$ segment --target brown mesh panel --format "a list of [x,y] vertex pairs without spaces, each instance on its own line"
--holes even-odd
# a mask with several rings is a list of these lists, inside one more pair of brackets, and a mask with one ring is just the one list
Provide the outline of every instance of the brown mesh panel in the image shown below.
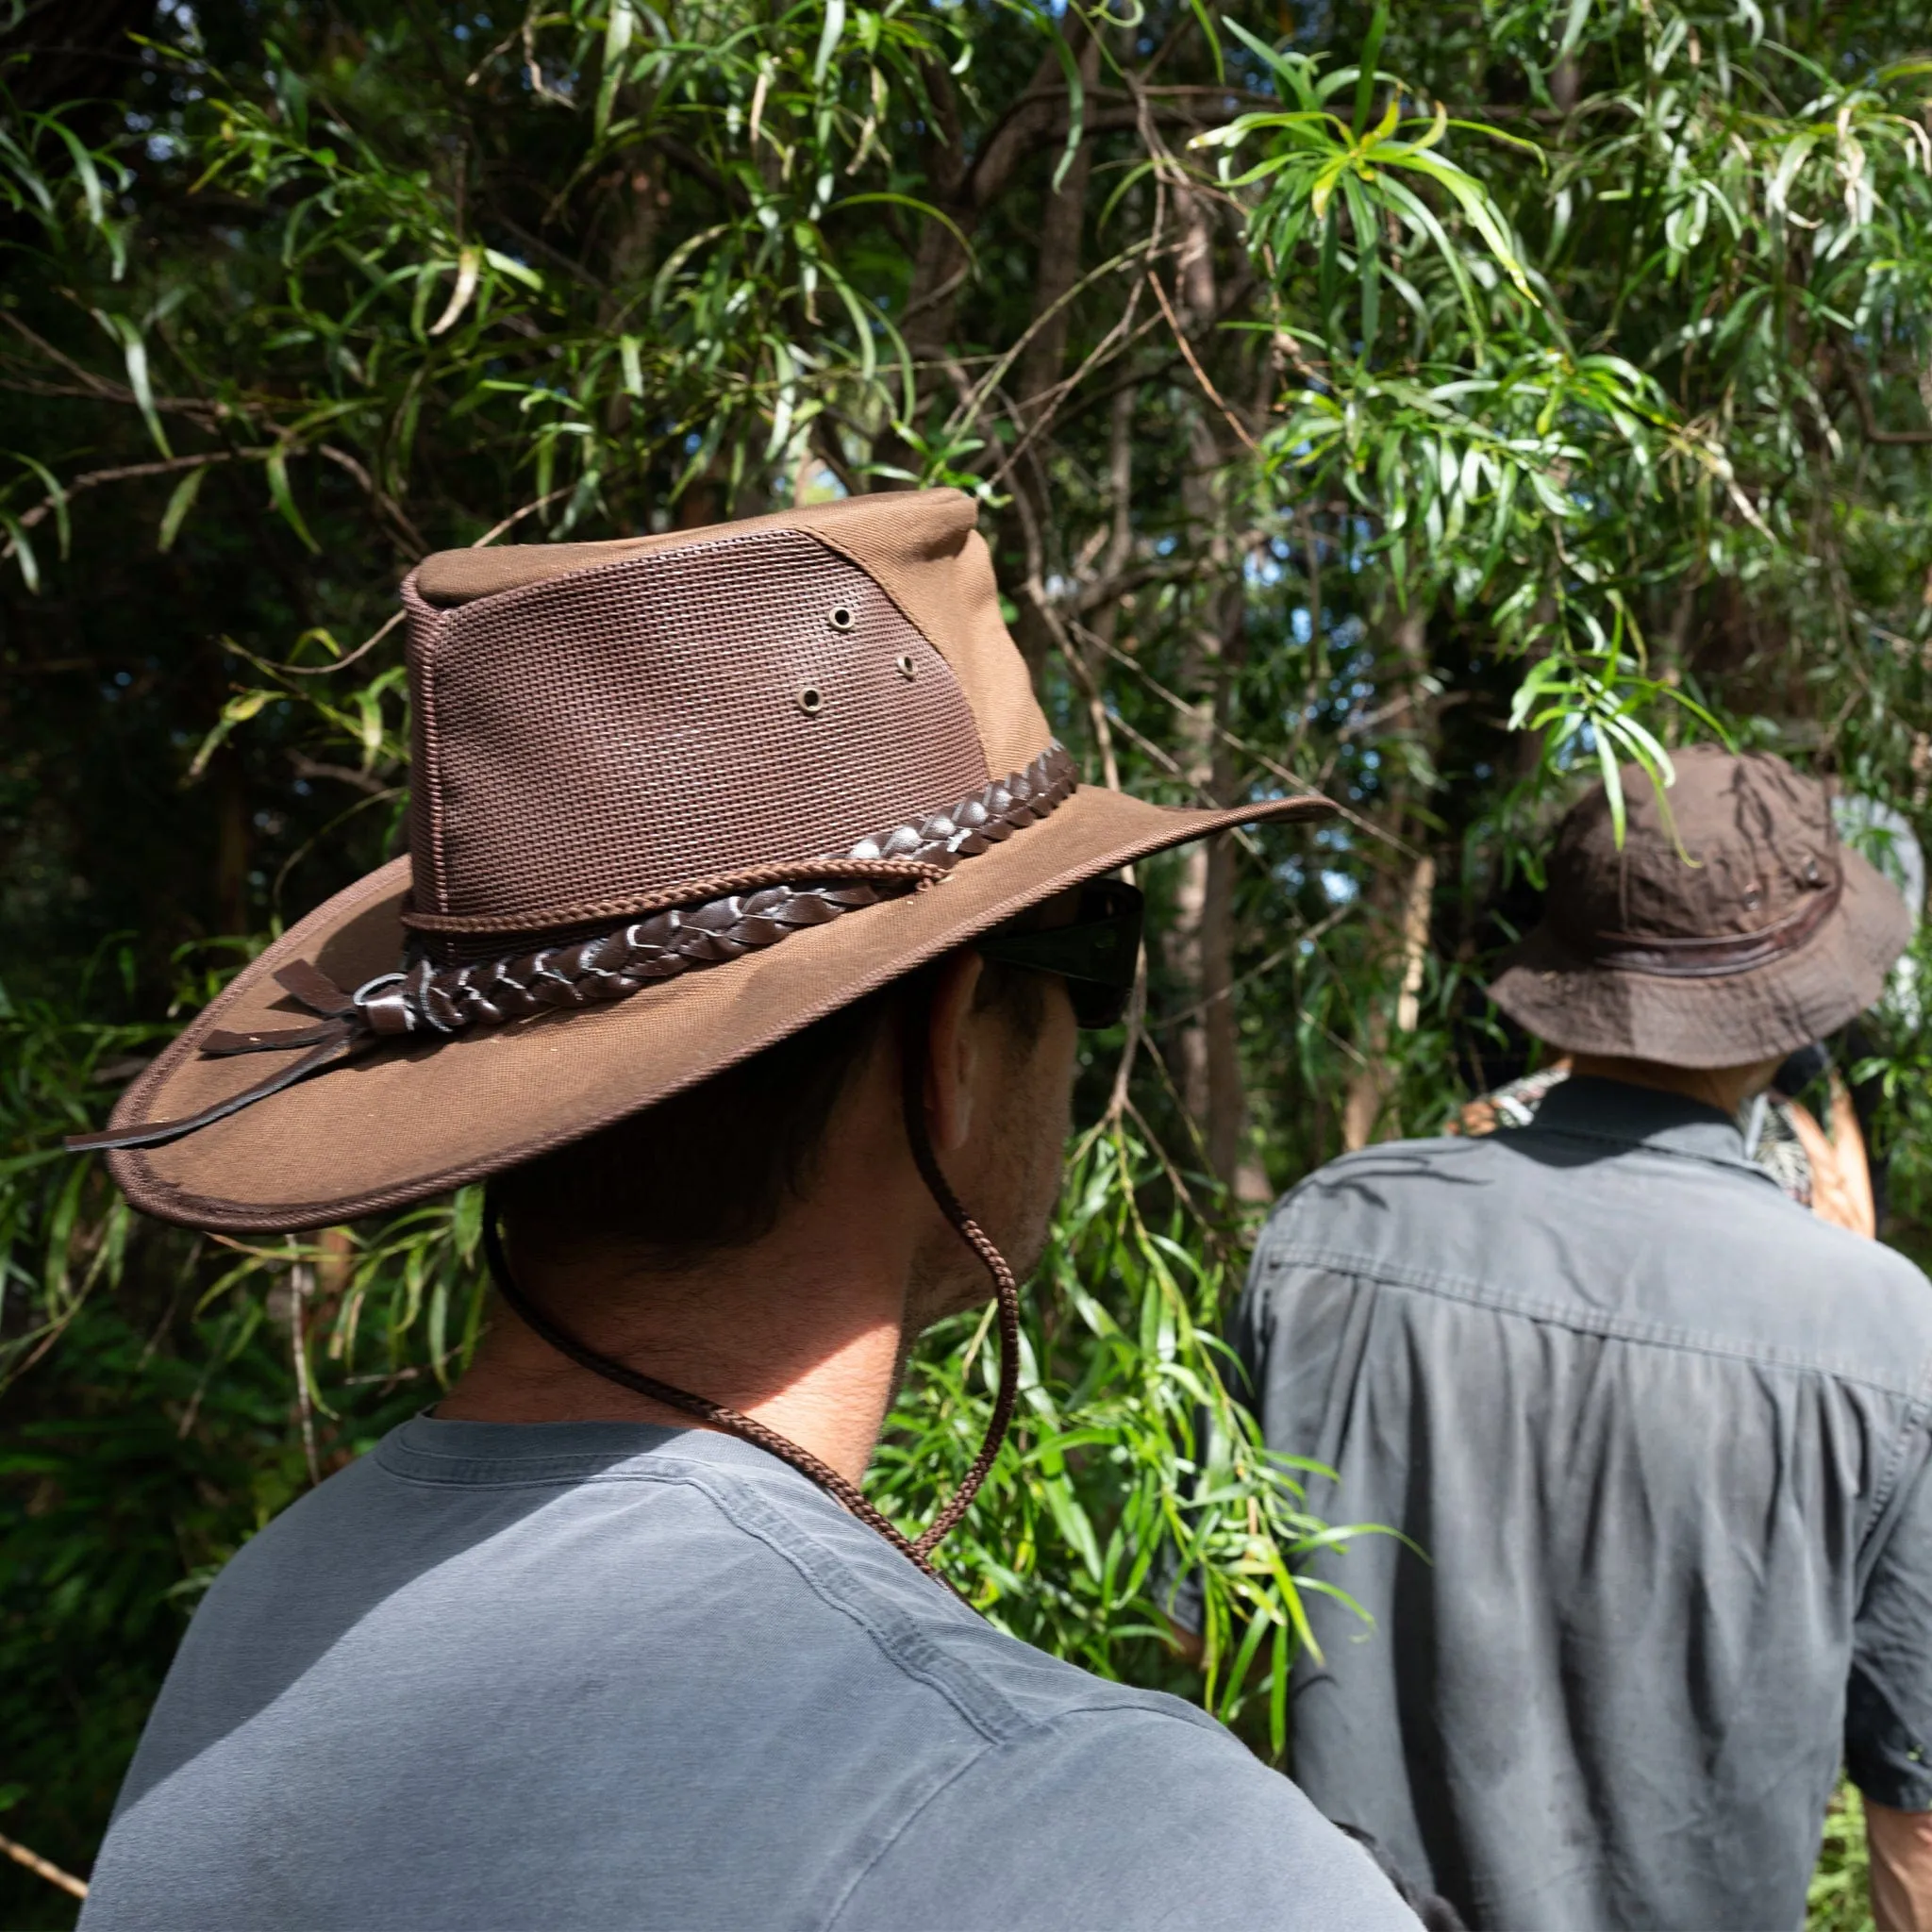
[[807,531],[865,571],[945,658],[972,708],[989,769],[994,774],[1024,766],[1045,747],[1052,735],[1031,690],[1026,668],[1006,629],[988,547],[975,531],[977,509],[972,498],[954,489],[889,491],[772,513],[732,525],[591,542],[531,543],[438,553],[423,559],[415,577],[417,592],[431,606],[456,606],[623,558],[693,549],[724,534],[741,536],[779,529]]
[[417,906],[450,914],[513,914],[643,891],[767,861],[817,857],[980,788],[991,777],[969,706],[944,661],[861,570],[798,531],[731,534],[667,555],[632,557],[439,613],[408,588],[419,762],[412,851]]

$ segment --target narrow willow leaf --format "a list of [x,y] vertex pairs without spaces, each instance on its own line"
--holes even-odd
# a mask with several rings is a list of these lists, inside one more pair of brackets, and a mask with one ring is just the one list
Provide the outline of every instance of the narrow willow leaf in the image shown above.
[[308,551],[320,555],[320,547],[308,530],[294,501],[287,471],[287,449],[277,447],[267,458],[265,464],[273,503],[285,521]]
[[603,140],[608,130],[610,116],[617,92],[625,76],[625,57],[633,37],[637,23],[628,0],[611,0],[603,46],[602,72],[593,117],[593,130],[596,140]]
[[1564,59],[1573,55],[1581,42],[1588,25],[1592,0],[1570,0],[1562,35],[1557,50],[1557,59]]
[[42,119],[42,125],[50,126],[68,149],[77,177],[81,182],[90,223],[96,228],[106,227],[107,221],[104,191],[93,155],[76,135],[57,119],[50,116]]
[[72,536],[68,492],[53,471],[38,458],[24,451],[9,452],[32,473],[42,485],[55,519],[58,555],[64,559],[69,555]]
[[158,550],[165,554],[171,550],[197,497],[208,474],[208,467],[204,465],[189,471],[175,487],[166,506],[158,535]]
[[8,545],[29,592],[38,592],[41,583],[38,562],[26,529],[15,516],[0,510],[0,526],[8,535]]
[[1078,151],[1084,131],[1085,103],[1084,87],[1077,61],[1056,22],[1048,15],[1043,18],[1066,85],[1068,104],[1068,130],[1060,157],[1052,177],[1053,192],[1058,192]]
[[128,382],[152,440],[164,458],[173,458],[172,450],[157,408],[151,384],[146,346],[141,331],[128,317],[96,308],[92,312],[107,332],[121,345]]
[[827,74],[843,33],[846,18],[846,0],[826,0],[825,13],[813,64],[813,83],[815,90],[824,91]]
[[443,334],[453,327],[470,303],[476,290],[480,276],[483,256],[481,247],[474,244],[461,248],[458,258],[456,281],[447,304],[440,317],[427,330],[432,337]]
[[1377,0],[1362,52],[1351,125],[1353,133],[1359,139],[1367,125],[1372,106],[1376,65],[1388,25],[1389,10],[1388,0]]

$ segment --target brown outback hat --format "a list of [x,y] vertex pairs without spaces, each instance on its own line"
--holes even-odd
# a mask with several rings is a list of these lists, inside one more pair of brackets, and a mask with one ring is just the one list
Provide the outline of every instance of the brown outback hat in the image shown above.
[[1707,744],[1676,754],[1667,813],[1652,782],[1633,764],[1622,772],[1629,820],[1624,846],[1617,849],[1607,797],[1601,784],[1572,808],[1557,830],[1542,922],[1511,950],[1490,991],[1499,1007],[1534,1035],[1568,1049],[1696,1068],[1736,1066],[1783,1056],[1835,1030],[1878,999],[1888,971],[1910,939],[1911,917],[1899,892],[1863,858],[1840,843],[1826,790],[1770,754],[1733,755]]
[[658,537],[437,554],[406,580],[414,738],[410,853],[347,888],[264,951],[127,1090],[105,1136],[115,1178],[142,1210],[202,1228],[268,1231],[317,1226],[414,1201],[510,1168],[684,1090],[1065,890],[1149,854],[1245,821],[1308,818],[1333,808],[1311,795],[1220,810],[1171,809],[1077,783],[1072,758],[1054,740],[1002,618],[991,562],[968,496],[940,491],[882,494]]

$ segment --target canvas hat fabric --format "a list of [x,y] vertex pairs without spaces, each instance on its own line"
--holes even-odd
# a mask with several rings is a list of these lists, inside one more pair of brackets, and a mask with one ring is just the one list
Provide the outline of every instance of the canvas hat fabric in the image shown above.
[[[125,1091],[110,1126],[125,1141],[206,1117],[208,1124],[109,1152],[112,1173],[136,1207],[187,1225],[248,1232],[314,1227],[419,1200],[510,1168],[686,1089],[1067,889],[1153,853],[1246,821],[1311,818],[1334,808],[1312,795],[1216,810],[1173,809],[1077,783],[1007,631],[972,499],[937,490],[874,495],[726,525],[636,539],[444,553],[428,558],[405,582],[414,737],[409,853],[336,895],[264,951]],[[267,1078],[291,1082],[213,1119]]]
[[1706,744],[1674,755],[1675,780],[1663,797],[1638,766],[1623,768],[1629,823],[1620,851],[1605,790],[1600,784],[1563,818],[1551,857],[1543,921],[1508,953],[1491,991],[1501,1008],[1537,1037],[1567,1049],[1699,1069],[1738,1066],[1784,1056],[1836,1030],[1880,997],[1887,973],[1910,940],[1911,915],[1898,891],[1863,858],[1840,842],[1826,789],[1770,754],[1734,756]]

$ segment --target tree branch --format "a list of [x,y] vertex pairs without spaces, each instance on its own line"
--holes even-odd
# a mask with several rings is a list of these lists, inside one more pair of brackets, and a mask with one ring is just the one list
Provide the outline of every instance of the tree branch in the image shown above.
[[1899,430],[1884,430],[1877,426],[1869,394],[1858,374],[1848,363],[1841,366],[1854,401],[1863,435],[1868,441],[1877,445],[1893,446],[1932,446],[1932,428]]

